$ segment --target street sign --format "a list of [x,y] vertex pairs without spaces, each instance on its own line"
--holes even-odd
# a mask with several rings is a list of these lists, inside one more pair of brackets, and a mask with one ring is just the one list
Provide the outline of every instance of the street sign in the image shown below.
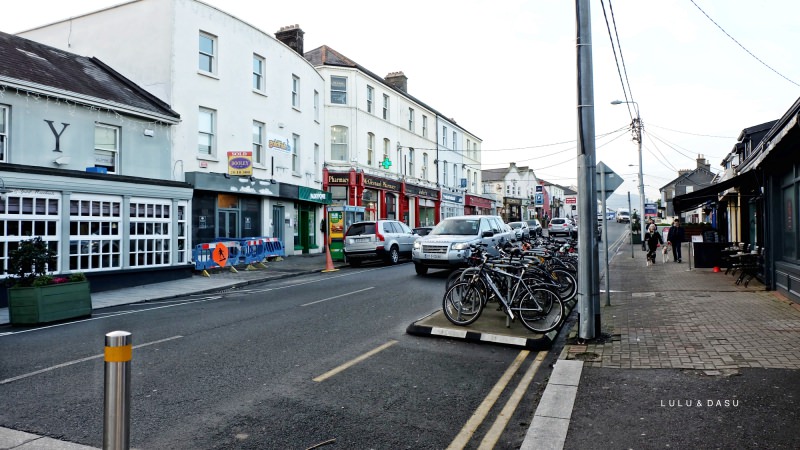
[[212,258],[215,263],[221,267],[223,267],[226,265],[228,258],[228,250],[224,243],[219,242],[216,245],[214,250],[212,254]]
[[603,184],[600,177],[604,177],[605,191],[605,199],[608,199],[615,189],[616,189],[622,184],[624,180],[612,170],[602,162],[598,162],[596,168],[596,192],[599,198],[603,193],[601,191]]

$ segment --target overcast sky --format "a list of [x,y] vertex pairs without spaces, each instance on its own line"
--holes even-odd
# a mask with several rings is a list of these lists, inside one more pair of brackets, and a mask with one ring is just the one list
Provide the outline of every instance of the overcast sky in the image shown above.
[[[305,33],[305,51],[327,44],[380,76],[402,70],[408,78],[409,93],[447,116],[483,140],[483,169],[505,167],[511,162],[533,168],[538,177],[567,186],[577,183],[577,91],[575,1],[555,0],[362,1],[296,0],[291,1],[205,0],[209,3],[273,35],[282,26],[298,23]],[[627,181],[615,193],[637,192],[638,152],[627,128],[632,118],[626,105],[610,105],[612,100],[625,98],[605,19],[621,45],[620,71],[638,105],[644,126],[643,165],[646,196],[652,200],[659,198],[658,189],[676,177],[678,169],[694,169],[698,155],[703,154],[716,172],[742,129],[781,117],[800,95],[800,59],[797,55],[800,38],[800,2],[793,0],[746,1],[742,0],[591,0],[595,118],[597,141],[596,162],[603,162]],[[5,0],[0,18],[0,31],[13,33],[124,2],[117,0]]]

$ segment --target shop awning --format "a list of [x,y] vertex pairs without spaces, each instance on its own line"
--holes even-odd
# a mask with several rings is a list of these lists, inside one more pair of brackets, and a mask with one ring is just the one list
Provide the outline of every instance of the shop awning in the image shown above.
[[682,195],[676,196],[672,199],[673,207],[676,214],[699,207],[709,201],[717,202],[719,193],[734,187],[742,187],[743,183],[754,179],[754,172],[750,171],[712,185],[705,188]]

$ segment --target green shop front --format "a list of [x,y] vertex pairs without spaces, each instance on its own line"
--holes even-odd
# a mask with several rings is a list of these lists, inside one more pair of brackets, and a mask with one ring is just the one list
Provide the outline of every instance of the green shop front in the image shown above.
[[331,204],[331,194],[328,192],[303,186],[280,184],[279,196],[283,199],[295,199],[294,217],[292,221],[294,237],[293,241],[294,249],[294,254],[320,253],[324,243],[322,227],[325,210],[325,206]]

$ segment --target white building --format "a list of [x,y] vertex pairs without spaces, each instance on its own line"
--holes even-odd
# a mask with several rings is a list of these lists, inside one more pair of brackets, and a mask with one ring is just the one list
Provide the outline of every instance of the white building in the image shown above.
[[303,32],[299,28],[289,27],[279,31],[280,40],[223,11],[195,0],[137,0],[20,33],[25,37],[77,53],[95,55],[169,104],[181,115],[181,123],[172,128],[172,164],[175,179],[191,183],[194,187],[192,215],[194,244],[208,242],[218,238],[238,238],[256,236],[272,236],[281,239],[288,254],[320,251],[322,240],[318,228],[323,206],[330,199],[322,190],[322,154],[326,136],[320,102],[325,89],[322,77],[302,55]]

